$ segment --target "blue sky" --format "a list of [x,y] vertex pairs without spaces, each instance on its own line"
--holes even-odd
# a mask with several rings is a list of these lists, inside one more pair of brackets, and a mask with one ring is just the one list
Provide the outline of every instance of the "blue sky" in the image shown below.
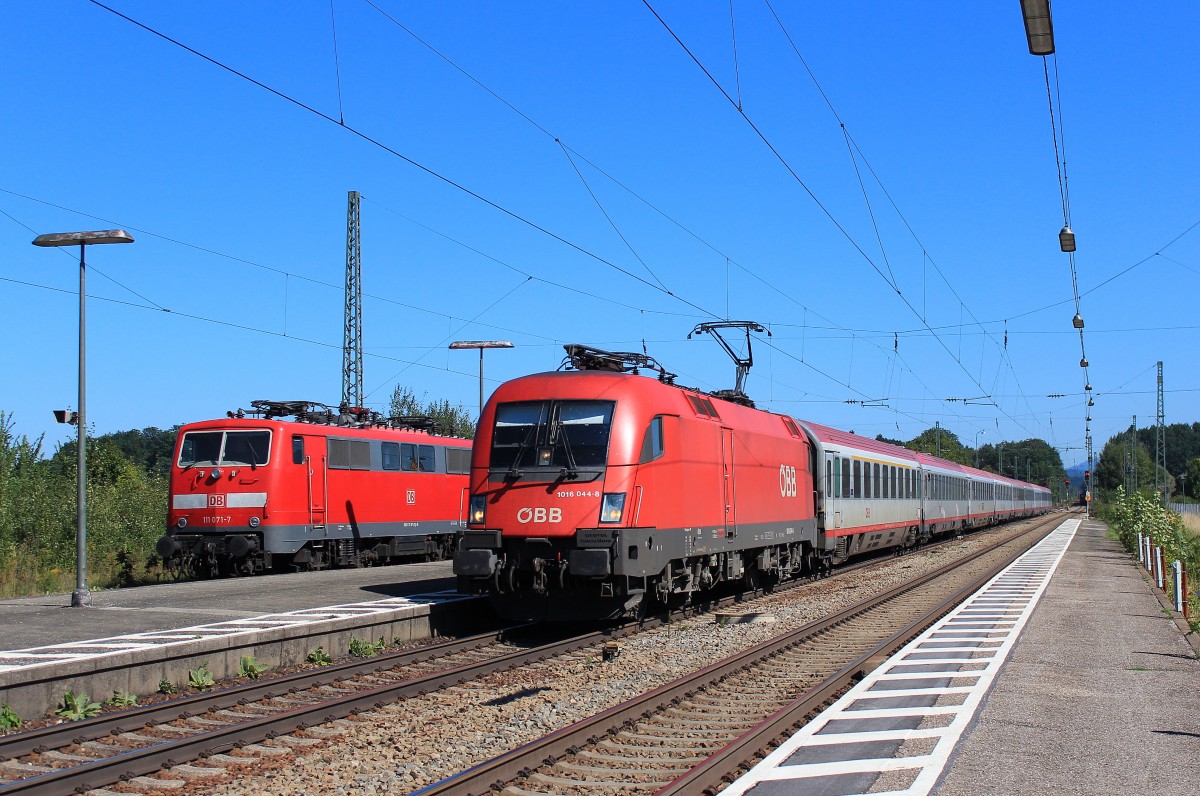
[[1048,63],[1065,150],[1088,370],[1081,370],[1069,258],[1056,245],[1063,218],[1043,59],[1028,54],[1018,2],[834,3],[740,0],[730,2],[403,2],[384,0],[217,2],[112,0],[108,5],[161,36],[86,0],[47,0],[10,10],[0,40],[7,110],[0,122],[0,289],[4,363],[0,402],[21,435],[45,435],[47,451],[72,435],[50,412],[76,403],[78,251],[33,248],[35,234],[124,227],[137,243],[88,250],[88,416],[96,433],[209,419],[259,399],[340,400],[346,192],[361,191],[366,394],[382,410],[395,385],[477,409],[478,356],[446,349],[451,340],[510,339],[516,348],[486,354],[487,384],[559,366],[564,342],[650,353],[685,384],[712,391],[733,386],[733,364],[708,335],[686,336],[698,322],[728,318],[761,322],[746,390],[761,406],[861,433],[908,439],[938,422],[969,445],[1040,436],[1060,448],[1067,465],[1083,459],[1086,380],[1093,386],[1092,434],[1097,452],[1114,432],[1155,419],[1155,362],[1164,362],[1166,422],[1200,421],[1194,360],[1200,245],[1196,40],[1200,6],[1186,1],[1154,3],[1151,16],[1131,20],[1125,3],[1058,0],[1053,7],[1058,55]]

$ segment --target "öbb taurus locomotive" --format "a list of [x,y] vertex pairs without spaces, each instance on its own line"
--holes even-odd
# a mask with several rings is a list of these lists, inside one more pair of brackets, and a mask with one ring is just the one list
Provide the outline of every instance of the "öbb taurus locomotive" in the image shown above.
[[[863,551],[916,546],[939,534],[1048,511],[1049,490],[788,416],[756,409],[741,393],[708,394],[679,386],[649,357],[567,345],[569,369],[519,378],[499,386],[482,413],[473,449],[468,526],[453,559],[461,592],[489,594],[499,612],[509,618],[552,619],[634,617],[649,603],[690,596],[727,580],[768,587],[780,579],[818,573]],[[657,378],[637,374],[648,367],[660,371]]]
[[156,547],[166,566],[179,573],[212,576],[373,564],[413,558],[433,560],[449,557],[465,520],[471,440],[434,435],[426,418],[402,418],[386,421],[372,413],[340,414],[315,403],[255,401],[249,417],[241,410],[225,419],[187,424],[180,429],[171,470],[167,531]]

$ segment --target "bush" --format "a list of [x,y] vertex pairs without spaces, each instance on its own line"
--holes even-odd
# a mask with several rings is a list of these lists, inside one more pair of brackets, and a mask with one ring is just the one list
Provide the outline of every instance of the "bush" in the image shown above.
[[[43,458],[42,441],[17,436],[12,416],[0,409],[0,598],[70,591],[74,585],[77,487],[74,442],[60,447],[50,459]],[[133,585],[151,574],[143,564],[153,555],[156,540],[162,535],[167,497],[167,476],[148,472],[131,463],[114,443],[102,437],[88,440],[88,533],[89,587],[100,588]]]
[[[1189,575],[1190,594],[1183,595],[1189,605],[1190,623],[1193,632],[1200,632],[1200,594],[1196,588],[1200,583],[1200,537],[1192,533],[1186,528],[1182,517],[1141,494],[1126,495],[1123,487],[1117,487],[1115,500],[1106,507],[1106,516],[1116,531],[1119,539],[1126,549],[1137,556],[1138,533],[1150,538],[1153,544],[1163,548],[1168,567],[1175,561],[1182,561]],[[1173,595],[1174,583],[1168,572],[1166,590]]]

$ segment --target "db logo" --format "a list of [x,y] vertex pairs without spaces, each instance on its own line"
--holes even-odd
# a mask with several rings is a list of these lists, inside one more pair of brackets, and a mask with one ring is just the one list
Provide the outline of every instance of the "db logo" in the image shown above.
[[406,501],[408,505],[416,505],[416,491],[412,489],[406,490]]
[[786,497],[795,497],[797,494],[797,481],[796,468],[793,466],[781,465],[779,469],[779,483],[781,496]]
[[527,507],[520,509],[517,513],[517,520],[521,523],[531,523],[561,522],[561,509],[556,507],[547,509],[543,507],[531,508]]
[[208,494],[208,507],[215,508],[222,508],[226,506],[226,495],[222,494]]

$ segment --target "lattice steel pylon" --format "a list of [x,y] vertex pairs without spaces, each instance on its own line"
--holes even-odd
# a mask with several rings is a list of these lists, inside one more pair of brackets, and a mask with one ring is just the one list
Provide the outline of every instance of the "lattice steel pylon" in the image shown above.
[[1169,475],[1166,466],[1166,449],[1164,403],[1163,376],[1163,361],[1157,361],[1157,407],[1155,437],[1155,490],[1165,506],[1168,501],[1168,484],[1166,480]]
[[348,191],[344,319],[344,333],[341,410],[346,411],[361,408],[363,399],[362,307],[361,258],[360,194],[356,191]]

